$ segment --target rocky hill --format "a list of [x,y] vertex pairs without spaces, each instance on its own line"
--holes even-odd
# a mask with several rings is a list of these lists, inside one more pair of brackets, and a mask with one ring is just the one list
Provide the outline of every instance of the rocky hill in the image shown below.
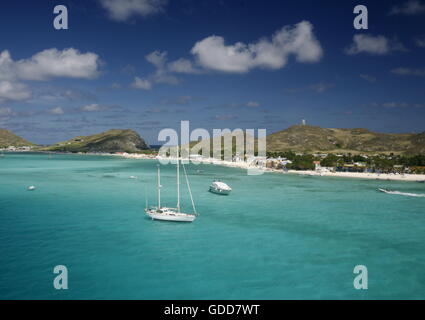
[[33,146],[34,144],[16,135],[10,131],[9,130],[1,129],[0,127],[0,148],[5,148],[11,146],[19,147],[26,146]]
[[132,130],[122,130],[114,129],[101,133],[88,136],[79,136],[69,140],[52,145],[41,150],[46,151],[73,152],[103,152],[107,153],[120,152],[126,152],[133,153],[149,149],[149,145],[142,139],[138,133]]
[[356,153],[362,152],[371,153],[385,153],[406,154],[425,154],[425,132],[418,134],[396,134],[378,133],[370,131],[366,129],[341,129],[323,128],[315,126],[310,126],[296,125],[285,130],[274,133],[267,136],[267,151],[285,151],[290,150],[298,152],[332,152],[345,153],[349,152]]

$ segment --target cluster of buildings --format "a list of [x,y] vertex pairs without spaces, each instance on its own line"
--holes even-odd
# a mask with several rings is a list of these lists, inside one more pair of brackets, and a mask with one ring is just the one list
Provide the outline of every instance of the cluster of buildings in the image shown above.
[[21,146],[17,147],[13,146],[9,146],[5,148],[0,148],[0,151],[17,152],[20,151],[31,151],[33,147],[31,146]]

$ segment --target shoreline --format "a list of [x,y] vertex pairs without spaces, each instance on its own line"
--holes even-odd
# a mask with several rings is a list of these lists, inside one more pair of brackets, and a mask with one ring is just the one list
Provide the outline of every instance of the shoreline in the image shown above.
[[293,174],[313,176],[337,177],[344,178],[349,178],[368,179],[372,180],[395,181],[417,182],[421,183],[425,182],[425,174],[401,174],[369,173],[347,172],[326,172],[306,171],[302,171],[290,170],[287,174]]
[[[264,170],[264,172],[305,176],[324,177],[351,178],[390,181],[399,181],[412,182],[425,183],[425,174],[401,174],[371,173],[349,172],[312,171],[304,170],[305,171],[290,170],[286,172],[280,169],[268,168],[263,168],[249,164],[245,162],[234,162],[212,159],[199,159],[201,160],[192,161],[192,163],[207,164],[223,166],[241,169],[245,170],[252,169]],[[68,153],[70,154],[83,155],[106,156],[119,157],[127,159],[142,160],[160,160],[157,156],[148,154],[136,154],[122,153],[118,154],[104,153]],[[39,151],[36,153],[65,154],[69,154],[65,152],[47,152]],[[170,162],[174,158],[169,158]],[[23,150],[21,153],[25,153]]]
[[[262,169],[266,172],[285,174],[294,174],[302,176],[328,177],[349,178],[368,179],[372,180],[395,181],[400,181],[424,183],[425,181],[425,174],[397,174],[375,173],[345,172],[334,172],[312,171],[305,170],[305,171],[290,170],[286,172],[282,170],[270,168],[261,168],[257,166],[250,165],[245,162],[233,162],[221,160],[209,159],[201,159],[203,160],[192,161],[193,163],[208,164],[237,168],[245,170],[252,169]],[[130,159],[159,159],[156,157],[138,154],[114,154],[114,156],[119,156]]]

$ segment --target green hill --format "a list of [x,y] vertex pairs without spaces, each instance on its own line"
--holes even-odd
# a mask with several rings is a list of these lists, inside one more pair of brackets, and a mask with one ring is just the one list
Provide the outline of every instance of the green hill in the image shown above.
[[366,129],[343,129],[323,128],[315,126],[310,126],[296,125],[285,130],[274,133],[267,136],[267,151],[276,152],[291,150],[297,152],[317,152],[340,153],[384,153],[407,154],[425,154],[425,132],[420,134],[396,134],[378,133],[370,131]]
[[52,145],[40,150],[47,151],[70,152],[103,152],[107,153],[120,152],[126,152],[133,153],[149,149],[149,145],[143,140],[137,132],[128,129],[126,130],[113,129],[102,133],[88,136],[79,136],[69,140]]
[[3,129],[0,128],[0,148],[6,148],[10,146],[20,147],[25,146],[34,146],[34,144],[12,133],[11,131]]

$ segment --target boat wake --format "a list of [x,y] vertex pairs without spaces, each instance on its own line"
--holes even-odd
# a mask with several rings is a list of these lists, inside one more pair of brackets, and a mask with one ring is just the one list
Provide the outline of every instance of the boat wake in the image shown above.
[[380,189],[378,190],[387,194],[399,195],[413,197],[425,197],[425,194],[408,193],[397,191],[391,191],[383,189]]

